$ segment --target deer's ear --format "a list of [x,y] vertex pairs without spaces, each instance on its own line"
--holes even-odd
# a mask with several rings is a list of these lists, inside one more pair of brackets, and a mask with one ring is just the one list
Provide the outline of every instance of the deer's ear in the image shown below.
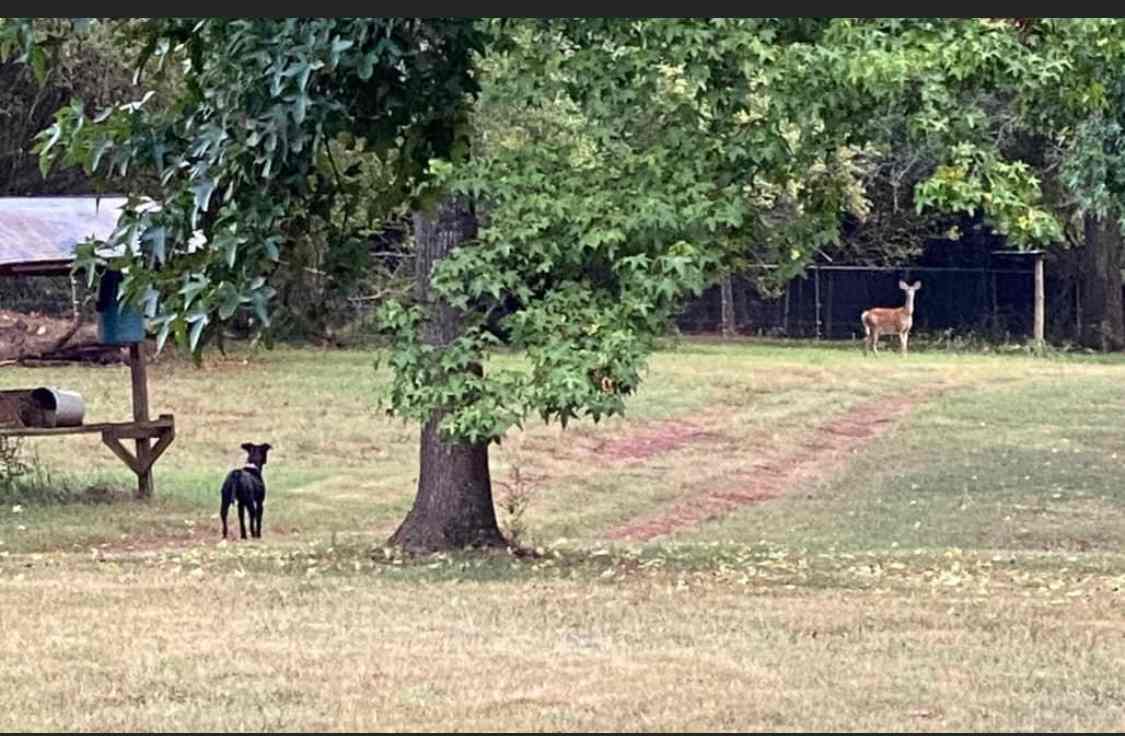
[[916,290],[921,288],[922,284],[920,280],[918,281],[917,281],[913,284],[912,288]]
[[899,288],[903,290],[909,289],[905,281],[901,280],[899,282]]

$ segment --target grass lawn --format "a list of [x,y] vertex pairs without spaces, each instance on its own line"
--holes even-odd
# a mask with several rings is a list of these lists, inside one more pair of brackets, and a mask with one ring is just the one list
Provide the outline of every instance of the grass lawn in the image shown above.
[[[501,554],[404,559],[382,546],[411,505],[417,474],[418,427],[386,416],[378,401],[387,369],[373,370],[376,353],[288,348],[212,359],[202,370],[170,355],[149,368],[152,414],[175,413],[178,438],[156,466],[156,498],[135,502],[130,473],[94,436],[27,440],[38,481],[0,491],[0,730],[606,730],[1030,730],[1125,730],[1125,433],[1125,360],[1116,357],[988,355],[917,351],[864,358],[859,345],[682,340],[656,354],[627,417],[560,428],[532,424],[491,451],[501,522],[544,553],[532,562]],[[220,543],[217,489],[246,441],[271,443],[263,540]],[[83,393],[89,422],[129,418],[128,370],[77,367],[3,370],[4,387],[56,385]],[[505,512],[513,492],[527,505],[518,519]]]

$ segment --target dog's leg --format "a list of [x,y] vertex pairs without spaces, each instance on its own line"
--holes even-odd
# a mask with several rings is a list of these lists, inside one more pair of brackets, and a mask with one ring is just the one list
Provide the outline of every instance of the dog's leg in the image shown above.
[[265,491],[264,484],[255,491],[254,498],[256,513],[257,532],[256,536],[260,538],[262,531],[262,520],[264,513],[264,505]]
[[222,524],[222,535],[224,539],[228,537],[228,514],[229,508],[234,499],[234,488],[232,475],[228,475],[220,489],[221,503],[220,513]]
[[[238,501],[238,512],[241,538],[246,539],[247,537],[245,521],[245,505],[240,498]],[[252,522],[252,515],[251,520]]]

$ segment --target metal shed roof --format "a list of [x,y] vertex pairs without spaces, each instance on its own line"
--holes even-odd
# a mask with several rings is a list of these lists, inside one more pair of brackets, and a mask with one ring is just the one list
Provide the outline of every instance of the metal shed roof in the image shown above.
[[112,232],[127,198],[119,196],[65,196],[61,197],[0,197],[0,272],[32,274],[37,273],[66,273],[73,262],[75,246],[91,237],[105,240]]

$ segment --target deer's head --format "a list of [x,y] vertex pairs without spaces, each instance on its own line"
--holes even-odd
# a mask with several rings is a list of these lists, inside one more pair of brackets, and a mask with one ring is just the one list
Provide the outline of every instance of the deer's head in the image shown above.
[[899,282],[899,288],[906,292],[906,301],[905,308],[908,313],[912,313],[913,311],[915,292],[920,289],[922,285],[922,281],[916,281],[909,286],[905,281],[901,280]]

